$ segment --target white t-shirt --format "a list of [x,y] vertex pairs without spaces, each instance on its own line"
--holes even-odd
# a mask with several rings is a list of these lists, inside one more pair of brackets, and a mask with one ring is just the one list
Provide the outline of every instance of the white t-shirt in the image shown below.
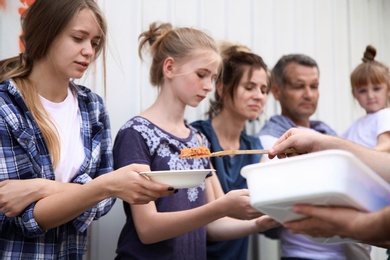
[[63,102],[57,103],[52,102],[40,96],[41,101],[44,107],[50,116],[58,132],[61,141],[60,160],[55,171],[55,181],[70,182],[75,176],[79,170],[85,158],[84,146],[82,140],[80,123],[81,119],[80,113],[79,111],[77,98],[73,96],[73,94],[69,88],[67,98]]
[[355,120],[352,124],[342,135],[342,137],[370,148],[374,148],[377,144],[377,139],[380,134],[390,131],[390,108],[385,108],[374,113],[368,114]]

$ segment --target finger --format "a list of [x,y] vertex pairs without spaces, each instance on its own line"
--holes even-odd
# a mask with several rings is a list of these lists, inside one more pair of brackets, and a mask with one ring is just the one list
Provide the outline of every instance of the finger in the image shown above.
[[140,185],[142,190],[147,191],[154,191],[161,192],[170,191],[170,192],[174,191],[174,187],[171,186],[166,184],[159,183],[152,181],[148,178],[143,175],[137,174],[138,175],[138,179],[139,185]]
[[156,192],[158,193],[163,192],[163,193],[169,191],[167,192],[171,192],[174,191],[174,187],[170,186],[171,185],[157,183],[150,180],[144,180],[146,181],[142,183],[142,187],[143,187],[145,191]]
[[293,146],[293,140],[289,139],[292,135],[293,133],[292,129],[291,129],[287,131],[278,139],[270,150],[269,153],[273,157],[277,155],[279,159],[280,158],[284,158],[287,156],[282,152],[284,151],[291,148],[296,148],[294,147]]
[[334,216],[332,208],[328,207],[320,207],[308,205],[296,205],[293,207],[293,211],[296,213],[301,214],[308,216],[314,217],[322,219],[333,219]]
[[143,187],[143,194],[148,197],[152,200],[154,201],[159,198],[171,195],[177,192],[178,190],[173,188],[168,185],[160,185],[151,181],[147,181],[149,182],[147,186],[145,187]]
[[281,154],[277,154],[277,157],[280,159],[286,158],[287,157],[285,153],[279,153]]
[[242,189],[241,191],[241,195],[244,196],[249,196],[249,190],[247,189]]
[[266,215],[258,218],[258,223],[262,228],[263,230],[259,232],[265,231],[269,229],[274,228],[281,225],[275,220]]
[[150,202],[150,201],[154,201],[158,199],[159,198],[171,195],[174,193],[177,193],[178,190],[166,191],[160,192],[150,191],[145,191],[138,199],[133,202],[136,204],[146,204]]
[[150,167],[146,165],[142,164],[132,164],[127,166],[129,169],[130,170],[134,171],[138,173],[144,171],[150,171]]

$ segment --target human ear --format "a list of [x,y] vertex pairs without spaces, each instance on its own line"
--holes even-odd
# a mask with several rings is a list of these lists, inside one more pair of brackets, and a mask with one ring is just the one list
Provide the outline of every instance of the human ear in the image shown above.
[[171,57],[169,57],[165,59],[163,65],[163,69],[164,75],[165,77],[170,79],[173,78],[174,74],[174,66],[175,62],[173,58]]
[[352,96],[356,99],[357,99],[357,95],[356,94],[357,88],[356,87],[352,89]]
[[223,84],[219,83],[220,84],[216,84],[216,90],[219,96],[222,97],[223,93]]
[[270,93],[271,91],[273,95],[275,100],[279,100],[280,98],[280,89],[277,85],[273,84],[271,86]]

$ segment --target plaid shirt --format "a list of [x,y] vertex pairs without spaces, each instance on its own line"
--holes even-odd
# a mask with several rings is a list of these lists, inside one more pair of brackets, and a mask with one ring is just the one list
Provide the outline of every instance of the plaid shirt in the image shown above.
[[[113,197],[102,201],[92,208],[75,219],[56,228],[45,231],[40,228],[34,218],[33,211],[35,203],[28,206],[19,216],[10,218],[0,212],[0,259],[82,259],[82,255],[86,250],[87,227],[95,220],[106,214],[116,201]],[[49,154],[41,132],[27,108],[18,90],[12,81],[5,81],[0,84],[0,181],[11,179],[22,179],[43,178],[55,181],[55,177]],[[95,94],[85,87],[70,83],[71,88],[78,98],[79,108],[82,120],[81,131],[86,157],[79,171],[71,182],[83,184],[98,176],[113,170],[112,144],[110,133],[109,118],[103,105],[102,98]],[[61,207],[65,205],[57,205]]]

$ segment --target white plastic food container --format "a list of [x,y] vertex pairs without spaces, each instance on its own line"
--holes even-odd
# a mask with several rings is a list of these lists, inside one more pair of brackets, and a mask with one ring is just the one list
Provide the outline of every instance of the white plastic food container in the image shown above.
[[[356,208],[365,211],[376,211],[390,204],[390,184],[383,179],[351,153],[340,150],[327,150],[268,162],[249,165],[242,168],[241,175],[246,178],[250,194],[251,206],[270,216],[281,223],[291,220],[299,219],[305,216],[291,212],[291,207],[295,204],[303,204],[347,206]],[[325,243],[346,242],[351,240],[336,237],[332,238],[311,238],[315,241]]]

